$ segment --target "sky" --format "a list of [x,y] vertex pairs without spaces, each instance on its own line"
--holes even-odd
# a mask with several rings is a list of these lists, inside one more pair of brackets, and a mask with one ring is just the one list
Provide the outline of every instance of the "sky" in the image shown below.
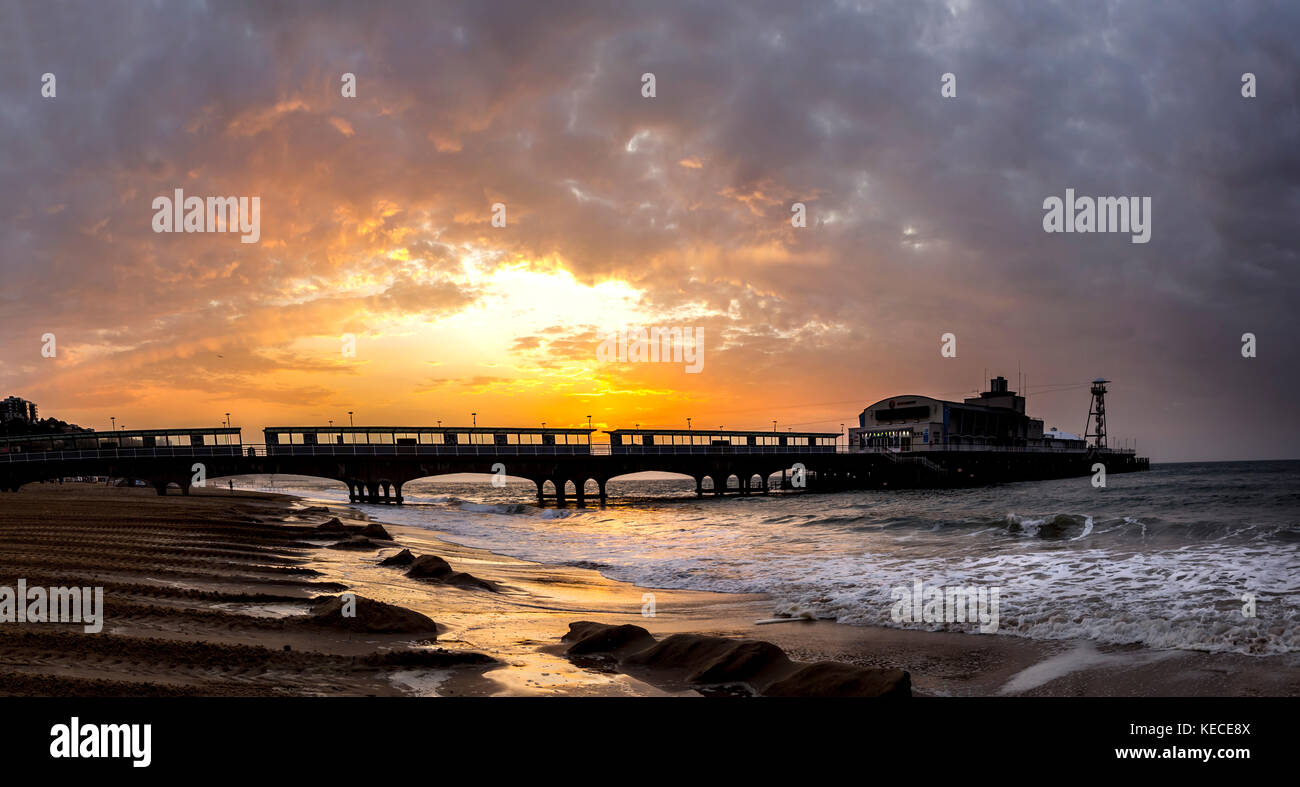
[[[1156,461],[1297,458],[1297,211],[1300,207],[1300,5],[1292,2],[463,2],[109,2],[0,3],[0,394],[36,400],[43,414],[95,428],[209,426],[230,418],[255,443],[263,426],[354,422],[365,425],[503,425],[685,427],[839,430],[869,404],[898,394],[968,397],[998,373],[1027,394],[1030,413],[1066,431],[1082,432],[1093,377],[1112,379],[1107,403],[1111,444],[1127,440]],[[1077,195],[1150,197],[1150,240],[1133,244],[1130,233],[1046,233],[1044,199]],[[155,197],[259,197],[260,237],[252,244],[229,232],[155,233]],[[702,329],[701,366],[601,359],[600,341],[619,327]],[[1244,333],[1255,334],[1255,357],[1242,357]],[[1243,97],[1243,73],[1254,74],[1256,97]],[[796,202],[805,206],[807,226],[792,226]],[[344,74],[355,75],[355,96],[344,96]],[[940,352],[950,332],[956,357]]]

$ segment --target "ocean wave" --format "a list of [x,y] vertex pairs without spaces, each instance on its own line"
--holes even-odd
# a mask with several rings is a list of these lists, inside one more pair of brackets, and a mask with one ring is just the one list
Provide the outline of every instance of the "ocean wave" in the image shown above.
[[[457,542],[536,562],[590,567],[612,579],[657,588],[769,594],[777,614],[809,615],[849,624],[928,628],[931,624],[898,624],[890,618],[890,589],[920,579],[930,585],[1001,587],[999,634],[1040,639],[1086,639],[1101,643],[1259,654],[1300,652],[1300,521],[1276,502],[1292,494],[1299,477],[1289,464],[1267,481],[1250,481],[1272,492],[1253,497],[1229,494],[1237,482],[1257,472],[1176,468],[1118,477],[1103,491],[1076,479],[937,492],[858,492],[812,495],[772,495],[761,508],[737,499],[661,499],[657,488],[640,503],[583,510],[531,506],[527,490],[493,490],[479,484],[420,492],[407,507],[361,506],[376,519],[425,527]],[[1258,618],[1242,616],[1243,596],[1257,598]],[[969,625],[933,626],[970,631]]]
[[448,504],[465,512],[510,515],[515,515],[541,511],[542,509],[520,503],[480,503],[463,500],[454,500]]
[[1007,532],[1035,538],[1049,539],[1060,538],[1080,532],[1085,535],[1092,530],[1093,522],[1090,516],[1071,514],[1058,514],[1050,517],[1034,518],[1019,516],[1010,512],[1004,519]]

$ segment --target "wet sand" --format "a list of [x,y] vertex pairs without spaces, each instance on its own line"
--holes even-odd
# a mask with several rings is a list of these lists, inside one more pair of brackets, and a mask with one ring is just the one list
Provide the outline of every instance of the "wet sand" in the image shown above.
[[309,566],[319,549],[289,515],[291,500],[275,495],[213,492],[158,498],[152,489],[120,489],[78,484],[32,484],[0,501],[0,585],[13,588],[21,577],[29,587],[104,587],[104,624],[100,633],[86,633],[82,624],[0,622],[0,694],[15,696],[120,696],[403,695],[390,676],[396,671],[447,668],[480,672],[483,666],[457,663],[475,659],[472,653],[447,654],[424,637],[405,633],[358,633],[331,622],[311,619],[312,600],[346,591]]
[[[639,625],[658,637],[684,633],[766,640],[799,662],[830,661],[910,672],[912,693],[919,696],[1300,696],[1300,656],[1257,657],[1102,646],[1076,641],[1044,642],[1012,637],[845,626],[821,620],[756,625],[771,616],[771,603],[763,596],[648,589],[607,579],[591,569],[526,562],[447,542],[429,530],[384,524],[391,538],[357,549],[329,549],[341,536],[311,529],[335,516],[355,530],[367,521],[350,508],[306,509],[283,496],[212,489],[159,498],[150,490],[35,484],[0,499],[0,584],[105,586],[106,621],[102,634],[85,634],[77,625],[0,623],[0,694],[112,696],[194,694],[498,696],[503,695],[700,696],[681,676],[569,661],[561,637],[578,621]],[[346,592],[424,614],[438,623],[436,638],[409,633],[362,632],[310,622],[311,599]],[[406,577],[406,568],[378,565],[402,549],[445,559],[453,570],[492,582],[497,591]],[[653,595],[654,616],[643,615]]]

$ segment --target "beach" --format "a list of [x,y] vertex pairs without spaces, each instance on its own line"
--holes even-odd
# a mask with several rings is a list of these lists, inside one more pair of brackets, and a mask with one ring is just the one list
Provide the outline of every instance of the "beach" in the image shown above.
[[[365,538],[356,532],[374,523],[353,507],[305,505],[290,496],[213,488],[159,497],[150,490],[71,484],[33,484],[5,498],[0,523],[0,585],[104,587],[104,628],[97,634],[67,623],[0,623],[0,694],[36,696],[561,696],[700,696],[720,689],[690,679],[698,663],[572,657],[563,638],[577,622],[640,627],[661,643],[675,635],[769,643],[797,666],[830,662],[864,669],[871,675],[908,673],[908,693],[919,696],[1293,696],[1300,694],[1300,664],[1294,654],[1255,656],[1023,637],[848,625],[822,620],[773,621],[771,599],[762,594],[648,588],[610,579],[589,568],[532,562],[450,542],[427,529],[386,523],[380,528],[389,538]],[[408,577],[406,567],[379,564],[402,551],[442,558],[453,572],[434,579]],[[320,602],[350,593],[362,600],[355,620],[331,613]]]

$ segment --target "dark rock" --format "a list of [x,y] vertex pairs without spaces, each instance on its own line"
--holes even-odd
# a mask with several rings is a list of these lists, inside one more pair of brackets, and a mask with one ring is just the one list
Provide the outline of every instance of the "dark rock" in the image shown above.
[[494,583],[463,572],[454,571],[448,563],[440,557],[432,555],[425,555],[414,558],[406,574],[408,577],[466,588],[487,590],[493,592],[498,592],[498,588]]
[[315,528],[318,532],[325,533],[346,533],[350,532],[349,528],[345,525],[335,516],[326,522],[319,525]]
[[440,557],[432,555],[425,555],[415,558],[405,576],[420,579],[440,579],[454,572],[449,564]]
[[499,591],[495,584],[487,580],[479,578],[465,572],[454,572],[445,576],[440,580],[445,584],[467,588],[487,590],[493,592]]
[[415,560],[415,556],[411,553],[409,549],[402,549],[401,551],[391,556],[380,561],[378,565],[385,566],[405,566],[409,565]]
[[[358,632],[383,633],[436,634],[437,624],[425,615],[405,608],[354,595],[355,607],[349,610],[345,596],[321,598],[312,606],[311,623]],[[344,616],[345,611],[353,612],[353,616]]]
[[794,664],[779,647],[766,641],[750,640],[739,640],[709,663],[702,666],[688,678],[693,683],[747,683],[757,687],[786,676]]
[[386,540],[393,540],[387,530],[380,523],[369,523],[360,530],[359,534],[364,536]]
[[326,546],[331,549],[360,550],[372,550],[379,549],[380,545],[363,536],[354,535],[347,539]]
[[573,643],[566,653],[573,655],[582,655],[600,653],[608,653],[616,655],[645,649],[655,644],[655,639],[645,628],[629,624],[614,625],[585,621],[570,624],[570,630],[561,640]]
[[686,672],[688,680],[695,683],[747,682],[756,684],[774,680],[788,673],[792,663],[780,648],[768,642],[744,639],[740,640],[691,634],[674,634],[646,649],[628,656],[626,663],[651,668]]
[[[866,667],[829,661],[810,664],[794,662],[777,646],[767,641],[686,634],[674,634],[658,642],[646,629],[632,625],[613,625],[585,621],[572,623],[562,640],[571,644],[566,653],[578,664],[607,670],[611,656],[622,669],[636,668],[638,677],[654,681],[654,675],[671,684],[684,678],[706,695],[745,695],[756,693],[765,696],[802,697],[911,697],[910,674],[903,670]],[[585,660],[602,659],[601,664],[585,665]]]

